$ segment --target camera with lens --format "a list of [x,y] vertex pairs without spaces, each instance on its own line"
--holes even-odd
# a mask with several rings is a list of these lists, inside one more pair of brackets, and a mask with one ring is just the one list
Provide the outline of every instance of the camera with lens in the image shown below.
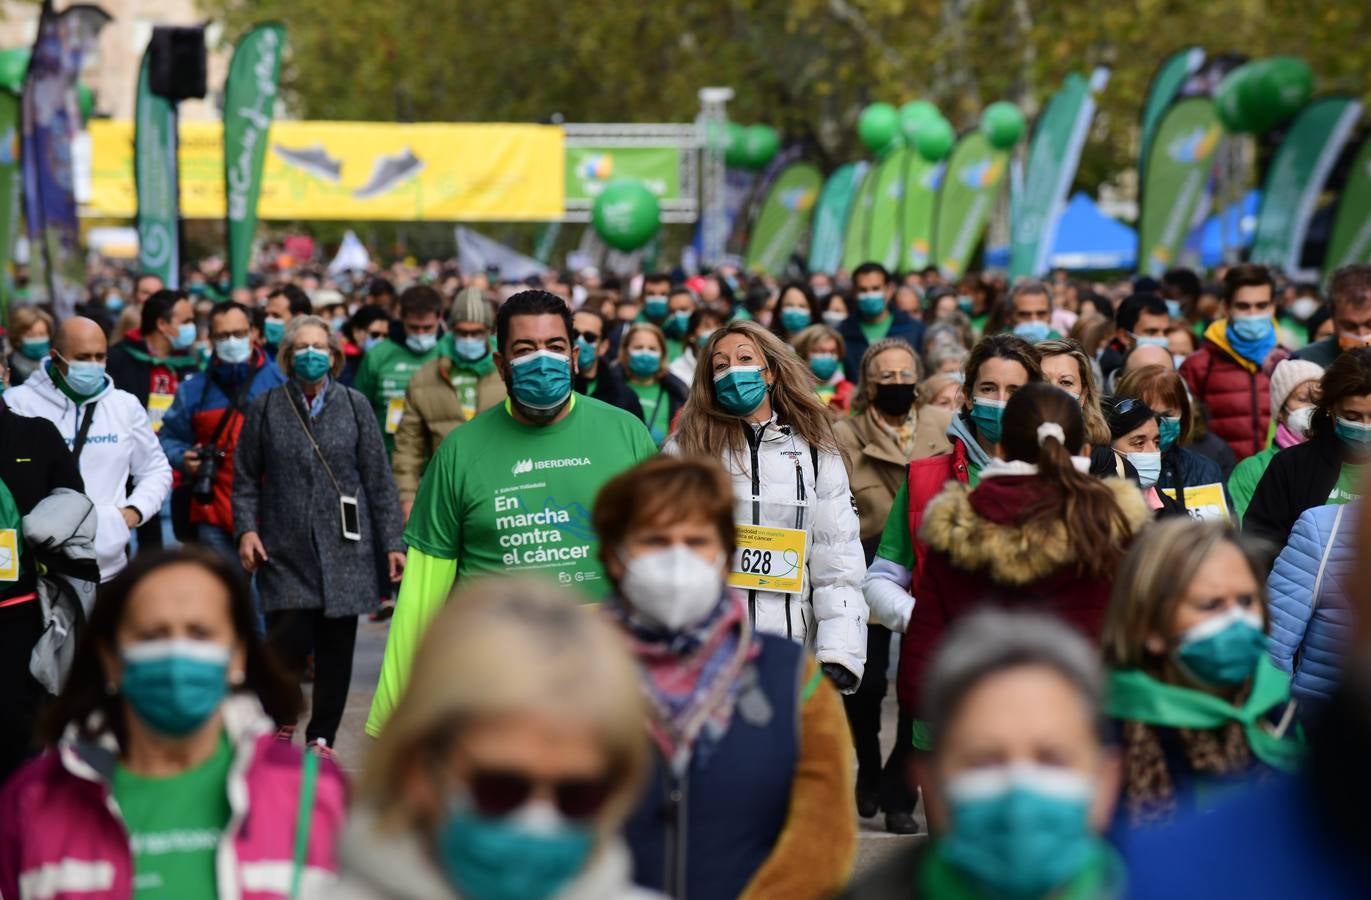
[[217,474],[226,457],[226,452],[215,447],[201,446],[195,448],[201,464],[193,477],[191,488],[192,499],[206,506],[212,502]]

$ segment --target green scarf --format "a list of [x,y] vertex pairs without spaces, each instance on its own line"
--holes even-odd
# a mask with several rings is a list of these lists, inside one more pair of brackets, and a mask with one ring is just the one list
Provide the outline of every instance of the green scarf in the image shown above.
[[1292,730],[1277,738],[1262,720],[1269,711],[1288,702],[1290,697],[1290,677],[1265,657],[1258,662],[1250,694],[1241,707],[1197,689],[1163,683],[1136,669],[1110,671],[1109,694],[1105,710],[1112,718],[1137,721],[1156,726],[1202,730],[1216,729],[1231,721],[1241,723],[1253,754],[1264,763],[1284,771],[1294,771],[1303,756],[1303,742]]
[[154,366],[163,366],[173,369],[196,369],[200,367],[198,357],[193,354],[182,354],[166,357],[157,357],[134,346],[128,342],[123,342],[124,350],[137,361]]
[[104,383],[95,393],[87,395],[78,393],[70,386],[62,373],[55,364],[48,364],[47,369],[52,380],[56,387],[78,407],[104,390]]
[[443,335],[438,344],[439,351],[448,358],[457,368],[481,378],[495,371],[495,367],[492,354],[488,352],[485,356],[475,362],[469,361],[461,357],[456,353],[454,336],[450,332]]
[[[1054,900],[1099,900],[1122,896],[1125,881],[1123,864],[1118,855],[1104,840],[1095,838],[1094,850],[1084,868],[1066,883],[1047,896]],[[976,883],[944,859],[935,840],[928,848],[919,871],[920,895],[935,900],[983,900],[988,895],[977,888]]]

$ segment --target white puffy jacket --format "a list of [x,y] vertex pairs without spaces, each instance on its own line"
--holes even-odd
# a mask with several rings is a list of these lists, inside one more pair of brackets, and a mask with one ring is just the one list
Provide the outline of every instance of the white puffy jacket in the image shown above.
[[[79,406],[58,388],[49,374],[50,361],[45,361],[23,384],[5,392],[4,401],[16,414],[51,420],[71,448],[88,405],[96,405],[79,464],[86,494],[95,506],[97,523],[95,546],[102,582],[114,577],[126,564],[125,549],[129,540],[129,530],[120,509],[134,507],[144,520],[160,510],[172,487],[172,470],[151,427],[147,413],[134,395],[115,388],[107,375],[104,390]],[[133,485],[132,492],[126,490],[131,477]]]
[[[861,678],[865,665],[868,611],[861,589],[865,566],[859,531],[859,521],[852,503],[846,468],[837,452],[821,450],[815,456],[808,442],[772,420],[753,432],[757,439],[740,453],[726,452],[721,461],[733,481],[736,523],[806,530],[807,534],[806,561],[802,594],[790,594],[761,590],[745,592],[757,627],[762,632],[784,636],[813,648],[819,663],[836,663]],[[663,452],[680,454],[674,439],[668,441]]]

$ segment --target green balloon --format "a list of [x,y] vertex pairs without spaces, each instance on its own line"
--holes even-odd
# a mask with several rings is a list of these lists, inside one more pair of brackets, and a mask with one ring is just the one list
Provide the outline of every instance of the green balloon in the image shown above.
[[1252,66],[1248,64],[1235,68],[1226,75],[1215,90],[1214,97],[1218,118],[1226,130],[1232,133],[1246,133],[1252,131],[1249,110],[1242,97],[1247,83],[1252,79],[1253,73]]
[[725,161],[727,166],[735,168],[746,166],[747,160],[745,149],[746,129],[738,123],[728,122],[725,127]]
[[1245,90],[1239,93],[1245,104],[1250,103],[1249,116],[1265,130],[1284,123],[1296,114],[1307,103],[1313,92],[1313,74],[1308,64],[1298,57],[1284,56],[1261,60],[1252,64],[1253,72]]
[[95,96],[93,91],[89,86],[84,83],[78,83],[77,87],[78,99],[78,105],[83,125],[89,121],[94,110],[95,102]]
[[4,50],[0,50],[0,87],[7,89],[17,94],[21,92],[26,75],[31,51],[25,48],[11,48]]
[[990,146],[1000,150],[1008,150],[1018,143],[1024,132],[1026,125],[1025,117],[1018,107],[1007,101],[998,101],[988,106],[983,112],[980,121],[980,129]]
[[900,122],[898,113],[890,103],[878,102],[865,107],[858,120],[858,134],[863,144],[871,153],[876,154],[883,152],[899,133]]
[[754,124],[745,129],[743,144],[743,154],[746,167],[753,169],[762,169],[776,156],[780,148],[780,137],[776,130],[770,126],[762,124]]
[[639,180],[622,178],[610,181],[595,200],[592,209],[592,223],[598,236],[609,246],[621,251],[630,252],[647,244],[658,231],[660,223],[660,210],[656,196]]
[[955,131],[950,123],[940,115],[939,117],[921,125],[920,129],[915,141],[915,147],[921,157],[930,162],[940,162],[950,154],[956,139]]
[[900,128],[906,142],[913,145],[920,126],[924,123],[941,117],[941,113],[934,104],[926,100],[916,100],[905,103],[899,110]]

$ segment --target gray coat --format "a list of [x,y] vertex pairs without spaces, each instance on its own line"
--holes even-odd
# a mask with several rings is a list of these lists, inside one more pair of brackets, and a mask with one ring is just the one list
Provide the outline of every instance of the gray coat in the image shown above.
[[[355,616],[375,610],[379,601],[378,575],[388,551],[404,552],[400,506],[378,425],[367,400],[361,394],[332,380],[327,387],[322,411],[311,421],[299,386],[293,380],[260,396],[249,405],[234,456],[233,512],[237,539],[256,529],[268,557],[258,570],[258,583],[265,611],[323,608],[328,617]],[[300,424],[307,421],[342,490],[358,498],[361,542],[343,539],[339,495]],[[300,413],[299,419],[289,407],[292,402]]]

